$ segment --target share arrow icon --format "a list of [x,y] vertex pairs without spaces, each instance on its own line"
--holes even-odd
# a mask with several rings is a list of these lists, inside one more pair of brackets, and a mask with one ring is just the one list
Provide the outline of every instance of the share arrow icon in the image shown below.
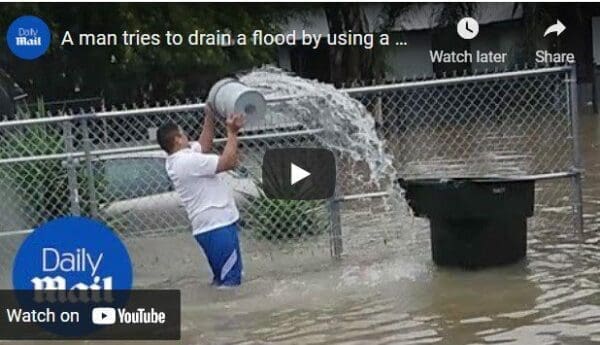
[[544,36],[545,37],[551,33],[556,33],[556,36],[559,36],[566,28],[563,23],[559,20],[557,20],[556,24],[554,24],[548,27],[544,33],[543,37]]

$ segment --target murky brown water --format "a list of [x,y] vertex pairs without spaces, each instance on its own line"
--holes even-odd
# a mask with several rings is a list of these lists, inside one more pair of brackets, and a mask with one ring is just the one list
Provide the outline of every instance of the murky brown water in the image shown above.
[[[567,211],[548,207],[548,221],[529,233],[528,260],[512,266],[474,272],[436,268],[430,261],[428,232],[424,229],[401,235],[404,246],[384,249],[378,253],[348,243],[347,256],[339,263],[316,263],[311,270],[291,270],[288,274],[280,272],[280,278],[254,277],[239,291],[199,291],[186,297],[191,303],[184,305],[184,344],[428,344],[586,344],[600,342],[600,118],[588,116],[582,120],[582,139],[586,172],[584,190],[586,231],[582,238],[562,228],[552,226],[552,215]],[[360,232],[361,227],[378,224],[374,215],[364,214],[362,219],[351,221],[352,232]],[[276,257],[271,265],[279,265]]]
[[[555,220],[568,218],[568,208],[541,205],[534,230],[530,231],[527,260],[516,265],[473,272],[435,267],[431,262],[427,224],[419,220],[397,220],[369,212],[355,213],[353,217],[344,219],[345,256],[339,263],[330,259],[325,248],[317,248],[315,253],[305,251],[302,257],[274,252],[272,256],[246,253],[247,280],[241,288],[233,290],[214,290],[207,285],[209,274],[204,261],[187,237],[180,242],[172,241],[170,250],[165,244],[155,244],[163,254],[177,253],[182,265],[197,267],[201,274],[161,283],[161,287],[177,286],[183,288],[183,339],[178,342],[135,342],[141,344],[427,344],[582,344],[600,343],[600,117],[587,116],[582,119],[582,145],[586,172],[584,189],[585,233],[581,238],[565,227],[554,226]],[[374,232],[390,234],[394,245],[380,245],[381,238],[371,236]],[[148,266],[158,267],[159,263],[147,258]],[[168,276],[169,269],[163,267],[158,274]],[[147,253],[154,253],[147,242]],[[141,277],[137,285],[144,285]]]

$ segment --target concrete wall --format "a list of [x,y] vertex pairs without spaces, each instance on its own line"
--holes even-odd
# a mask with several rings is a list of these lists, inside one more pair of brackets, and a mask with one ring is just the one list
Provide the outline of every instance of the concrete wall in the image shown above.
[[596,109],[595,109],[598,115],[600,115],[600,68],[597,64],[596,66],[596,70],[594,71],[595,77],[594,76],[595,96],[594,94],[595,99],[594,101],[596,105]]
[[21,244],[27,235],[23,234],[15,235],[14,234],[2,236],[2,232],[27,229],[32,227],[27,225],[26,216],[27,210],[15,200],[20,200],[16,196],[14,190],[7,185],[7,181],[0,181],[0,195],[4,201],[0,203],[0,289],[7,289],[12,287],[12,278],[11,276],[13,260]]
[[592,20],[593,44],[593,56],[595,67],[595,77],[594,81],[595,89],[595,99],[596,111],[600,112],[600,17],[593,17]]
[[593,52],[594,50],[593,56],[594,62],[596,65],[600,65],[600,17],[595,17],[593,18],[592,19],[592,23],[593,45]]
[[290,48],[286,46],[282,46],[278,47],[278,63],[279,67],[285,70],[290,71],[291,71],[290,50]]
[[492,70],[496,68],[500,70],[507,69],[512,69],[518,62],[522,55],[522,50],[519,43],[520,37],[519,27],[513,22],[506,23],[494,24],[481,27],[479,35],[471,41],[471,51],[474,55],[477,50],[484,52],[492,51],[500,53],[507,52],[507,57],[504,63],[479,63],[475,61],[472,64],[472,71]]
[[23,205],[17,201],[21,199],[17,197],[14,190],[7,185],[6,181],[0,181],[0,195],[5,200],[11,200],[11,202],[4,202],[0,203],[0,232],[28,229],[32,226],[26,221],[27,205]]
[[[430,30],[393,33],[392,42],[405,40],[408,46],[392,46],[388,48],[389,53],[386,54],[387,75],[389,79],[411,78],[417,76],[429,76],[433,74],[433,65],[430,58],[429,52],[432,48],[432,34]],[[472,70],[482,71],[486,69],[491,70],[495,68],[502,69],[511,69],[522,60],[523,54],[520,43],[521,35],[519,27],[515,22],[507,22],[482,26],[479,36],[470,42],[473,54],[476,50],[484,51],[508,52],[506,63],[472,63]]]
[[[411,78],[416,76],[433,75],[433,67],[429,53],[431,49],[431,31],[427,30],[421,31],[414,31],[398,33],[392,33],[391,38],[392,45],[387,48],[386,61],[386,75],[387,79],[394,79]],[[407,42],[407,46],[395,46],[393,42],[399,42],[401,41]]]

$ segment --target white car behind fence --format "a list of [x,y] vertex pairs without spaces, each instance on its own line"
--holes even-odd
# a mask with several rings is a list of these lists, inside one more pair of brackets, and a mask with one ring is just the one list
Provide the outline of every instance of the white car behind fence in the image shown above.
[[[99,212],[100,218],[106,221],[112,226],[122,231],[124,235],[132,233],[142,233],[147,234],[179,231],[189,229],[189,223],[183,206],[169,179],[165,169],[166,154],[161,151],[120,154],[99,157],[94,160],[94,165],[98,188]],[[219,174],[220,178],[224,179],[233,191],[234,197],[239,208],[243,209],[253,198],[258,197],[260,192],[255,182],[244,169],[244,167],[233,171]]]

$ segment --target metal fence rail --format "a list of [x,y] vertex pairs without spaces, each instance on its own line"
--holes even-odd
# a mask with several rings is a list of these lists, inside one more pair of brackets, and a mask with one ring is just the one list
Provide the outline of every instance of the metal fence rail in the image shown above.
[[[535,217],[532,221],[534,230],[544,224],[575,231],[583,231],[581,184],[582,166],[579,145],[576,100],[576,80],[575,69],[570,67],[553,67],[539,69],[410,82],[400,84],[360,87],[345,89],[351,96],[361,101],[376,119],[379,135],[386,140],[386,147],[395,157],[394,164],[399,176],[406,178],[498,177],[535,179],[542,181],[536,185]],[[360,231],[345,231],[344,242],[365,243],[382,234]],[[340,188],[344,195],[365,193],[362,186],[349,183]],[[398,220],[391,227],[404,232],[403,220]],[[347,205],[353,211],[370,207],[364,203],[354,209]],[[390,242],[393,236],[384,234],[383,242]]]
[[[375,119],[378,134],[385,140],[386,150],[395,157],[394,165],[401,177],[451,178],[458,176],[530,176],[548,179],[543,191],[537,191],[536,212],[543,213],[557,207],[568,207],[572,212],[560,213],[562,223],[579,226],[582,218],[580,180],[581,165],[577,143],[574,69],[567,67],[541,69],[346,89],[348,94],[363,103]],[[198,136],[203,118],[203,104],[191,103],[139,109],[71,113],[67,115],[0,123],[0,238],[0,271],[9,269],[8,257],[16,250],[25,232],[43,222],[64,214],[87,215],[105,221],[128,240],[185,233],[190,230],[186,216],[164,170],[164,155],[155,143],[154,132],[164,122],[170,120],[179,124],[193,138]],[[362,173],[339,159],[337,200],[318,202],[269,201],[260,191],[260,164],[265,150],[277,147],[322,146],[322,135],[333,135],[286,118],[268,117],[263,126],[246,130],[241,139],[242,168],[224,176],[233,188],[242,213],[245,237],[262,249],[284,245],[307,244],[330,249],[334,256],[340,256],[343,242],[356,240],[355,245],[380,234],[377,230],[355,232],[350,224],[342,229],[341,215],[352,215],[359,208],[377,210],[379,203],[387,203],[390,193],[356,181]],[[217,125],[216,151],[222,148],[224,129]],[[561,182],[552,187],[554,179],[571,179],[567,187]],[[270,100],[270,104],[286,102],[290,97]]]
[[[571,132],[570,68],[565,67],[534,70],[415,82],[393,85],[347,89],[348,93],[357,98],[370,109],[381,125],[379,131],[388,141],[389,145],[402,145],[402,155],[395,156],[401,175],[426,175],[431,177],[470,176],[533,174],[572,170],[574,141]],[[429,163],[441,163],[434,170],[428,168]]]

